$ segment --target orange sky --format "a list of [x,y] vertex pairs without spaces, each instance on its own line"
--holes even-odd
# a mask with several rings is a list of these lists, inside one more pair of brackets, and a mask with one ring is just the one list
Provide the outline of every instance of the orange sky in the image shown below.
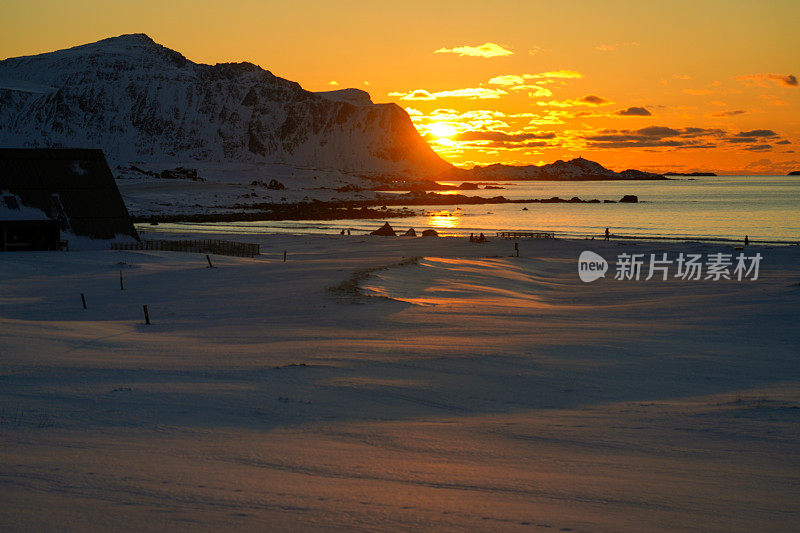
[[781,174],[800,168],[800,155],[794,151],[800,140],[800,58],[795,41],[800,4],[797,0],[632,2],[609,1],[521,2],[424,1],[410,0],[398,3],[366,1],[308,2],[216,1],[204,0],[101,2],[94,0],[5,0],[0,8],[0,57],[13,57],[64,48],[124,33],[142,32],[198,62],[251,61],[310,90],[355,87],[370,91],[374,102],[395,102],[408,109],[419,129],[443,157],[459,166],[500,162],[537,164],[581,155],[617,170],[712,170],[724,173]]

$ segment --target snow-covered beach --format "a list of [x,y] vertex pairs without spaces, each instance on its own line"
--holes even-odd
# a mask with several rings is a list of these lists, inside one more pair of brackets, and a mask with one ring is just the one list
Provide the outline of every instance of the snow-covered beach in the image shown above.
[[[620,253],[740,253],[730,246],[692,243],[625,243],[577,240],[521,241],[518,258],[511,240],[476,244],[461,238],[386,238],[354,236],[236,235],[236,239],[261,243],[261,255],[253,259],[213,256],[210,269],[203,255],[171,252],[94,250],[3,254],[0,269],[0,522],[12,529],[151,530],[320,530],[718,531],[791,530],[800,518],[796,503],[800,494],[800,368],[797,364],[800,247],[747,247],[745,253],[763,255],[758,280],[614,280],[613,271],[594,283],[581,283],[576,270],[579,253],[589,249],[611,260]],[[151,323],[145,326],[141,305],[148,305]]]

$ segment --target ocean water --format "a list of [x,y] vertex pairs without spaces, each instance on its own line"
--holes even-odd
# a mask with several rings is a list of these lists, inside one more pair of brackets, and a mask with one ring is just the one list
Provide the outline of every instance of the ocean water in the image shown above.
[[[506,230],[551,231],[566,237],[600,237],[607,226],[613,235],[649,238],[687,238],[703,240],[727,239],[740,241],[747,234],[752,241],[800,242],[800,176],[722,176],[718,177],[677,178],[667,181],[596,181],[574,182],[530,181],[491,182],[506,189],[467,191],[463,194],[489,197],[501,195],[511,199],[549,198],[555,196],[567,199],[577,195],[580,199],[619,200],[623,195],[632,194],[638,196],[640,202],[635,204],[498,204],[430,206],[407,206],[416,212],[425,211],[424,215],[388,220],[396,230],[435,228],[442,235],[465,235],[482,232],[489,235]],[[158,226],[141,225],[144,231],[200,231],[214,233],[338,233],[345,228],[361,233],[375,229],[387,220],[359,220],[238,222],[203,224],[162,224]]]

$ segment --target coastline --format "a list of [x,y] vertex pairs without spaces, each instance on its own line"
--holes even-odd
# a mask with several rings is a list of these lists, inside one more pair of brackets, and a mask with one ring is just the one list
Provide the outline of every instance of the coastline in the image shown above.
[[[236,200],[223,198],[221,189],[207,189],[204,184],[160,190],[124,188],[131,211],[140,225],[152,222],[189,231],[202,226],[214,231],[326,233],[340,233],[342,229],[362,232],[371,231],[389,220],[393,226],[413,227],[418,230],[432,228],[445,235],[492,234],[497,231],[550,231],[569,237],[599,237],[608,226],[613,233],[635,237],[696,240],[724,239],[736,242],[748,234],[752,241],[786,244],[800,241],[800,221],[790,199],[796,194],[798,184],[794,178],[757,181],[753,178],[710,177],[684,181],[566,183],[542,182],[500,182],[507,190],[459,191],[455,194],[423,195],[384,193],[376,198],[343,197],[335,198],[322,196],[317,200],[302,200],[309,190],[301,189],[285,193],[287,202],[264,201],[264,197]],[[639,201],[633,205],[618,202],[624,195],[636,195]],[[178,194],[178,189],[185,191],[176,200],[166,203],[166,194]],[[536,198],[536,203],[523,203]]]
[[[289,204],[267,203],[256,203],[215,208],[230,211],[218,213],[194,213],[167,215],[161,214],[131,216],[134,222],[206,222],[280,220],[327,220],[389,217],[393,218],[413,216],[415,212],[408,210],[388,210],[387,206],[426,206],[469,205],[578,203],[596,204],[605,203],[617,203],[621,200],[584,200],[578,197],[573,197],[568,199],[557,197],[530,199],[509,199],[502,196],[491,197],[469,196],[457,194],[439,194],[430,192],[413,192],[394,196],[383,196],[374,200],[330,201],[320,201],[300,202]],[[232,211],[237,209],[249,211]]]
[[[640,241],[674,243],[695,243],[720,244],[738,246],[743,245],[743,240],[734,238],[693,236],[669,235],[620,235],[612,233],[611,237],[613,241],[622,243]],[[244,232],[229,233],[234,241],[248,235],[282,235],[332,237],[340,236],[337,231],[310,231],[299,228],[287,228],[283,231],[278,232],[273,228],[266,228],[262,229],[254,227]],[[443,233],[439,238],[467,239],[469,233],[484,233],[490,238],[499,239],[494,234],[504,231],[517,231],[526,232],[531,230],[518,230],[510,229],[504,230],[480,229],[476,231],[467,231],[462,234]],[[576,235],[566,235],[555,232],[555,240],[587,242],[603,241],[602,233],[584,236]],[[800,240],[750,239],[751,245],[800,246]],[[162,237],[162,233],[157,226],[141,222],[136,224],[137,230],[141,235],[151,234]],[[164,233],[179,231],[176,235],[182,235],[204,230],[187,224],[185,229],[180,229],[182,220],[178,220],[178,224],[171,225]],[[353,234],[349,236],[368,236],[371,230],[353,230]],[[219,231],[210,235],[225,234],[226,227],[222,226]],[[502,238],[501,240],[519,241],[529,239],[508,239]],[[404,239],[409,238],[398,234],[395,238]],[[419,231],[438,228],[415,228]],[[381,211],[384,217],[393,220],[387,216],[385,211]],[[324,219],[321,221],[328,221],[336,219]],[[410,215],[402,215],[401,218]]]

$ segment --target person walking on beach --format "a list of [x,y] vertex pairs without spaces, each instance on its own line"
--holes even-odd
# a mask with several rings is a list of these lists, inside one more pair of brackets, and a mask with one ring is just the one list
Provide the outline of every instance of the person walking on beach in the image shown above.
[[747,246],[749,245],[749,238],[746,234],[744,241],[744,245]]
[[605,236],[604,240],[608,241],[610,238],[610,232],[608,226],[605,230]]

